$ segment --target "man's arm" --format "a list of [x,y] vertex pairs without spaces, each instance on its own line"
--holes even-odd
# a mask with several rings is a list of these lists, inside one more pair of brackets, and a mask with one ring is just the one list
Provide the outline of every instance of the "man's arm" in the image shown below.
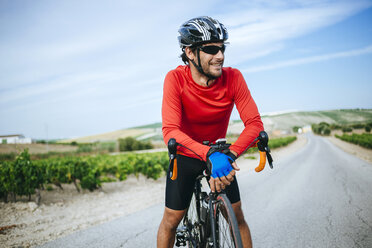
[[243,122],[245,127],[243,131],[240,135],[236,142],[229,149],[238,156],[244,151],[259,134],[260,131],[264,130],[263,124],[255,102],[252,97],[245,81],[240,71],[236,70],[236,79],[233,84],[234,90],[234,100],[241,119]]

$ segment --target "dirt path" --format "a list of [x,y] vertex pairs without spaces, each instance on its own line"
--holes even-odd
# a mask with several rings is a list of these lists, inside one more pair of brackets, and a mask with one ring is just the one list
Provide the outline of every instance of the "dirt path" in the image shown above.
[[57,189],[42,192],[42,201],[39,207],[33,202],[0,203],[0,227],[16,225],[0,234],[0,247],[32,247],[71,233],[75,231],[87,228],[140,210],[164,200],[163,194],[165,184],[164,177],[156,181],[141,176],[138,178],[130,176],[125,182],[104,183],[102,189],[92,192],[86,191],[83,193],[78,193],[73,185],[63,185],[64,190]]

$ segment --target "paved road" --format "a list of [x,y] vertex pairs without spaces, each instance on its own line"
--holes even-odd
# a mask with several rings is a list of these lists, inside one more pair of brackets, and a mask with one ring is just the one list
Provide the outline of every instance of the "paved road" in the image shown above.
[[[255,248],[282,247],[329,247],[346,248],[355,247],[372,248],[372,165],[344,152],[332,144],[326,139],[309,134],[307,145],[295,154],[280,161],[275,161],[275,170],[265,169],[264,173],[249,172],[238,176],[243,202],[244,213],[251,229]],[[155,247],[156,235],[157,228],[161,218],[163,209],[163,205],[156,205],[141,212],[128,216],[70,235],[47,244],[41,247],[130,247]]]

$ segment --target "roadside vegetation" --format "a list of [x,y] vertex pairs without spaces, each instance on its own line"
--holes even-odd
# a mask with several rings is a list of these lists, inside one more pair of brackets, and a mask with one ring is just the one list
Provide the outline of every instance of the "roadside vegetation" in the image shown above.
[[341,130],[344,133],[350,133],[354,131],[352,130],[363,130],[368,133],[370,133],[372,128],[372,122],[362,123],[357,123],[345,125],[334,124],[330,124],[326,122],[321,122],[317,124],[312,124],[312,130],[315,134],[322,135],[326,135],[326,136],[331,134],[331,131],[337,130]]
[[372,149],[372,134],[370,133],[357,134],[353,133],[354,134],[344,134],[340,136],[341,135],[336,135],[334,136],[344,141],[358,145],[370,149]]
[[286,146],[295,141],[298,138],[295,136],[289,136],[287,137],[277,138],[269,140],[269,146],[272,150],[273,149]]
[[[371,132],[372,126],[372,122],[362,123],[357,123],[346,125],[329,124],[325,122],[322,122],[318,124],[313,124],[312,127],[313,132],[317,134],[326,136],[330,135],[332,131],[337,130],[341,130],[343,134],[341,135],[335,134],[335,137],[344,141],[358,145],[367,148],[372,149],[372,136]],[[365,133],[352,133],[357,130],[361,131]]]

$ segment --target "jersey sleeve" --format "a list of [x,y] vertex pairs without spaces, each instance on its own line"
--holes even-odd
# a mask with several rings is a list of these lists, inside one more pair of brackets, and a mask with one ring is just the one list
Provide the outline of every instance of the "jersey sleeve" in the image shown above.
[[[181,130],[182,114],[182,107],[181,88],[180,83],[175,71],[170,71],[166,76],[164,82],[163,94],[162,111],[162,129],[164,141],[167,144],[170,138],[175,138],[177,143],[179,143],[187,147],[196,153],[198,158],[200,159],[199,156],[206,162],[206,157],[209,150],[208,146],[201,144],[190,137]],[[182,148],[179,150],[183,150]]]
[[251,95],[247,85],[240,71],[236,70],[236,78],[233,83],[234,101],[237,109],[239,113],[240,117],[243,122],[245,127],[243,131],[235,143],[231,145],[230,149],[241,155],[244,151],[259,134],[260,131],[264,130],[263,124],[255,102]]

